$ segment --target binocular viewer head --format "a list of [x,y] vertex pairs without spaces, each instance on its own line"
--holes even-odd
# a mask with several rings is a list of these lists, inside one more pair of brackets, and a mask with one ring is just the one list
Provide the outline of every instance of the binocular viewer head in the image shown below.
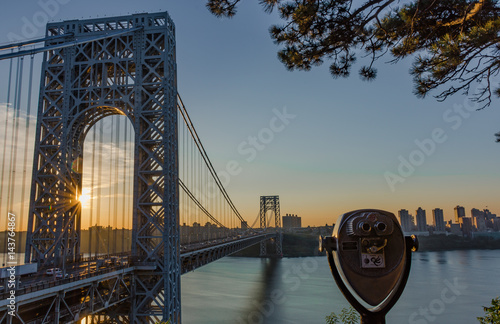
[[[334,277],[345,296],[357,310],[361,312],[353,302],[358,304],[367,312],[380,312],[393,306],[404,288],[408,276],[411,259],[410,252],[416,250],[418,245],[416,237],[405,237],[399,224],[394,214],[383,210],[365,209],[345,213],[338,220],[331,237],[320,237],[320,250],[327,252],[331,270]],[[357,301],[352,301],[353,297]]]

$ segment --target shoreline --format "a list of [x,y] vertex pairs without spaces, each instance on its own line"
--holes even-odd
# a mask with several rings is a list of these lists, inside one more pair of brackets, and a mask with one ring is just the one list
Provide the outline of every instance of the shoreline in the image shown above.
[[[495,250],[500,249],[500,239],[496,239],[485,237],[479,237],[472,239],[462,237],[454,235],[447,236],[442,234],[418,237],[419,243],[419,250],[415,253],[424,252],[434,252],[464,250]],[[318,256],[322,256],[325,254],[318,251],[318,236],[309,234],[295,234],[285,233],[283,236],[283,257],[290,258]],[[237,257],[260,257],[259,245],[257,244],[246,249],[231,255]],[[272,253],[274,250],[274,244],[267,241],[267,251]]]

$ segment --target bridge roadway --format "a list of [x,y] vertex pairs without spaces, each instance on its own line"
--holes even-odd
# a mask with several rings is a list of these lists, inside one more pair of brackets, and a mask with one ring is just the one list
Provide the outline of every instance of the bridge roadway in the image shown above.
[[[65,270],[66,278],[56,279],[55,275],[46,275],[46,268],[34,274],[22,276],[15,294],[15,300],[18,311],[18,317],[11,323],[67,323],[76,322],[85,316],[113,309],[119,314],[120,308],[131,296],[131,292],[129,288],[133,281],[133,274],[139,271],[144,272],[153,271],[157,268],[154,262],[145,263],[133,258],[128,254],[121,253],[97,258],[87,258],[77,263],[68,264]],[[205,243],[197,243],[181,247],[181,273],[183,274],[267,239],[275,237],[277,233],[264,233],[231,240],[224,239]],[[0,294],[0,324],[7,323],[9,318],[7,306],[9,302],[10,293],[4,289]]]

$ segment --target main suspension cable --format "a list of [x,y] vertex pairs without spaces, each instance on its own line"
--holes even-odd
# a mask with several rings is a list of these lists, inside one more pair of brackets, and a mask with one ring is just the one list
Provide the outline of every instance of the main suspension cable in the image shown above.
[[213,221],[219,226],[222,228],[227,228],[221,223],[206,210],[203,206],[195,197],[192,193],[185,185],[182,181],[183,180],[179,179],[179,184],[180,186],[185,192],[195,203],[199,208],[204,213]]
[[194,141],[200,152],[202,157],[217,185],[219,189],[222,193],[227,202],[235,214],[242,223],[244,220],[236,208],[229,196],[215,170],[211,162],[197,133],[186,109],[179,94],[177,94],[179,105],[178,103],[178,108],[181,113],[184,120]]

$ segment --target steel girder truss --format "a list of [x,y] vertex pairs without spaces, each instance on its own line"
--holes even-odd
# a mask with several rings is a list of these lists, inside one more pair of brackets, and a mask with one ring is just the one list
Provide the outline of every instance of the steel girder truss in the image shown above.
[[[281,224],[280,207],[279,196],[260,196],[260,229],[267,230],[266,214],[269,210],[273,212],[275,217],[275,228],[276,232],[275,245],[276,250],[275,251],[276,255],[280,257],[282,256],[282,241]],[[267,248],[266,241],[261,241],[260,246],[260,256],[263,257],[267,256]]]
[[[46,36],[69,36],[46,41],[46,47],[66,42],[75,42],[76,46],[50,50],[44,53],[37,124],[30,212],[28,227],[26,261],[36,260],[46,266],[62,266],[65,261],[77,260],[79,256],[81,206],[77,199],[82,190],[82,163],[84,139],[90,128],[99,120],[110,115],[119,114],[127,116],[135,129],[135,143],[132,253],[138,262],[154,263],[157,269],[153,274],[154,284],[149,283],[151,274],[145,275],[138,271],[135,277],[131,314],[133,322],[152,322],[151,316],[170,319],[172,323],[180,323],[180,261],[179,257],[177,123],[176,95],[175,26],[166,12],[157,14],[140,14],[129,16],[65,22],[48,24]],[[107,33],[110,37],[84,43],[74,41]],[[113,31],[131,29],[131,33],[112,36]]]
[[129,323],[129,308],[126,303],[130,300],[132,293],[131,289],[132,271],[110,273],[75,284],[57,286],[46,290],[25,295],[16,302],[16,317],[12,317],[5,312],[0,312],[0,324],[7,323],[34,323],[45,324],[78,323],[85,317],[87,323]]
[[239,240],[210,247],[195,251],[183,253],[181,256],[181,266],[183,274],[196,269],[211,262],[215,261],[223,257],[242,250],[248,247],[270,238],[275,238],[277,234],[272,234],[268,233]]

